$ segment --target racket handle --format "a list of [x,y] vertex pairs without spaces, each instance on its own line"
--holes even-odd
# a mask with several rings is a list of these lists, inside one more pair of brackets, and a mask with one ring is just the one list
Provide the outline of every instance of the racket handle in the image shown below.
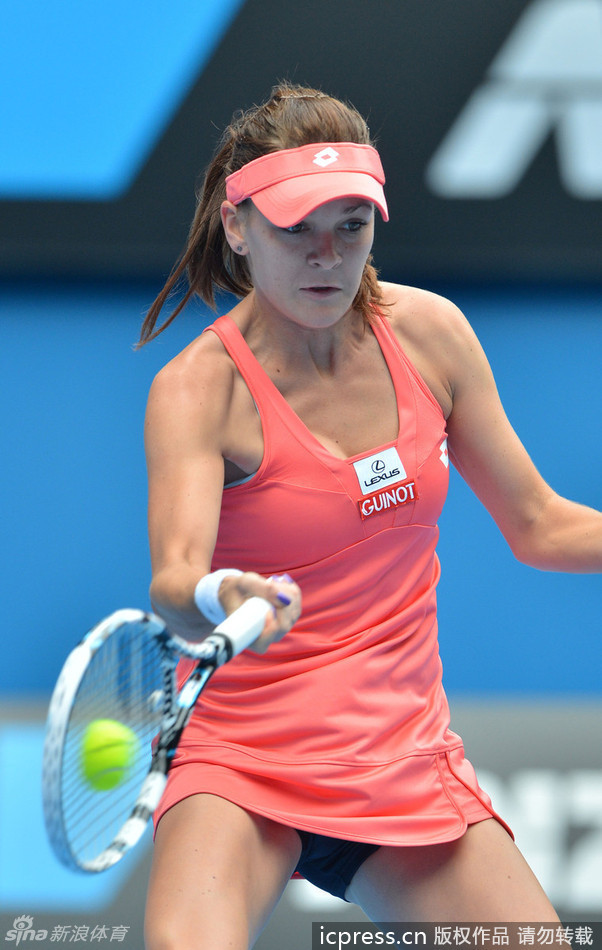
[[214,633],[218,633],[227,638],[232,646],[232,656],[236,656],[254,642],[262,632],[266,618],[273,609],[272,605],[266,600],[260,597],[251,597],[246,601],[215,628]]

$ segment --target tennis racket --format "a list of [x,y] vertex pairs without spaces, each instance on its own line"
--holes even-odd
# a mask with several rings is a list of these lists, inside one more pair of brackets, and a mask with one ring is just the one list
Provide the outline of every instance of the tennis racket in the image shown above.
[[[247,647],[260,635],[271,604],[257,596],[244,602],[202,642],[192,643],[170,633],[158,616],[129,608],[117,611],[93,628],[69,655],[58,678],[49,707],[43,758],[42,781],[44,815],[48,838],[58,859],[71,870],[93,873],[108,869],[139,841],[164,791],[168,771],[181,735],[195,703],[214,671]],[[101,791],[91,786],[84,773],[83,747],[87,728],[98,720],[109,720],[120,724],[135,734],[126,768],[116,787]],[[176,665],[183,656],[197,662],[179,693],[176,684]]]

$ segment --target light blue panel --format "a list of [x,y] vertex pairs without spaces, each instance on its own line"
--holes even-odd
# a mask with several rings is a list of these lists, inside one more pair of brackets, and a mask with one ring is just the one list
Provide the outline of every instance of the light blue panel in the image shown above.
[[130,877],[135,866],[145,854],[148,841],[105,874],[77,874],[62,867],[53,855],[45,833],[41,800],[41,768],[44,733],[42,726],[20,725],[0,727],[0,884],[0,911],[24,907],[30,913],[61,910],[93,912],[108,906]]
[[0,127],[3,131],[0,152],[0,194],[11,199],[112,199],[125,191],[202,69],[244,0],[106,0],[102,3],[73,0],[27,0],[2,6],[2,55],[0,59]]

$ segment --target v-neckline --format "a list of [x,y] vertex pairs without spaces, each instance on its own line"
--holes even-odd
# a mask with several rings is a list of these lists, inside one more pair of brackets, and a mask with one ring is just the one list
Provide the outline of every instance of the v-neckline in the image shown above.
[[375,322],[370,325],[386,365],[395,395],[397,419],[397,433],[395,438],[379,445],[348,456],[338,456],[328,449],[308,427],[287,401],[261,364],[256,358],[235,321],[227,314],[227,318],[236,332],[240,340],[253,358],[274,399],[278,403],[307,439],[311,441],[316,449],[327,458],[343,464],[351,464],[363,458],[369,457],[386,449],[397,445],[400,437],[401,423],[399,413],[399,394],[396,377],[383,343],[386,331],[380,324],[382,318],[377,314],[375,318]]

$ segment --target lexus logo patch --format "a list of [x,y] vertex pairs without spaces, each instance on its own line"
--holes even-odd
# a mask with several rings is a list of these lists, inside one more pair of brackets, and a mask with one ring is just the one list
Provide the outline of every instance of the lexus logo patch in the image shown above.
[[363,495],[371,494],[380,489],[392,486],[407,480],[407,474],[396,448],[392,447],[376,453],[353,463],[357,478]]

